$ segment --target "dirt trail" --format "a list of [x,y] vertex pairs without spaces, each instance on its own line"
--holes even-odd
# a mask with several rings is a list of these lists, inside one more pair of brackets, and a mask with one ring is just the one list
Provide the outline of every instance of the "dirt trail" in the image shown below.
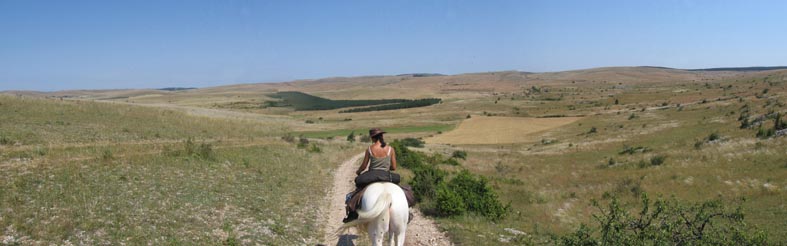
[[[333,186],[327,198],[329,205],[326,218],[325,236],[323,241],[325,245],[333,245],[342,246],[357,245],[359,241],[368,242],[365,233],[360,233],[353,228],[349,231],[338,236],[333,234],[341,224],[345,214],[344,203],[344,195],[354,189],[353,179],[356,175],[354,173],[361,161],[363,154],[360,154],[353,157],[341,164],[335,173]],[[446,235],[438,230],[434,222],[430,219],[425,217],[416,209],[411,209],[414,215],[413,219],[408,225],[405,245],[414,246],[452,245]]]

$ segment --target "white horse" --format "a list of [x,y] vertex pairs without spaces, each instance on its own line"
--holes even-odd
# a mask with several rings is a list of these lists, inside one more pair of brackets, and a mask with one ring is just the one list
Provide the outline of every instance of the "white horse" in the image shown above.
[[358,227],[360,232],[366,229],[374,246],[379,246],[383,244],[385,233],[389,234],[390,245],[403,246],[404,244],[409,212],[409,207],[403,190],[396,184],[385,182],[379,182],[368,185],[363,195],[361,208],[357,212],[359,216],[356,220],[343,224],[337,231],[341,231],[354,226]]

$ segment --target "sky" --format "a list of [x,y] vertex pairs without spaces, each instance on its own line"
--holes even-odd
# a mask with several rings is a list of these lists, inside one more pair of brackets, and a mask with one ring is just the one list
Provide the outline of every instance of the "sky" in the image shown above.
[[171,87],[204,87],[242,83],[275,82],[341,76],[390,75],[406,73],[436,73],[449,74],[509,70],[536,72],[558,71],[611,66],[659,66],[679,68],[695,68],[787,65],[787,1],[660,0],[656,1],[495,1],[390,1],[74,1],[0,0],[0,90],[36,90],[156,88]]

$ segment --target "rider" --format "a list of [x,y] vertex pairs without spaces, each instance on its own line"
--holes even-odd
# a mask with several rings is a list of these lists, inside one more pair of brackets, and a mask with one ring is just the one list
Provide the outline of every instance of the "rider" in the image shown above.
[[385,132],[379,128],[373,128],[369,130],[369,135],[373,143],[367,150],[363,161],[356,173],[357,175],[361,175],[363,171],[369,167],[369,170],[376,170],[391,171],[396,170],[397,165],[396,163],[395,152],[392,146],[389,145],[385,142],[383,134],[387,132]]
[[379,128],[373,128],[369,130],[369,135],[373,143],[369,147],[365,152],[365,156],[361,165],[356,172],[358,176],[355,180],[357,189],[348,195],[347,217],[342,221],[347,222],[356,219],[358,215],[350,204],[358,201],[359,197],[354,197],[357,199],[351,199],[356,193],[364,188],[368,184],[379,181],[385,181],[398,183],[399,176],[390,172],[397,168],[395,152],[392,146],[388,145],[385,141],[383,135],[386,132]]

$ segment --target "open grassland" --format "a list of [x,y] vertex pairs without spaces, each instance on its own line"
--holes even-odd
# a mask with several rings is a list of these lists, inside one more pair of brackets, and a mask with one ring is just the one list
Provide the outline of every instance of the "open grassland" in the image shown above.
[[560,127],[581,119],[577,117],[541,118],[507,117],[487,117],[479,116],[462,121],[455,130],[426,139],[427,143],[455,144],[459,145],[466,144],[495,144],[516,143],[538,141],[528,137],[534,133]]
[[[741,205],[746,215],[745,222],[767,232],[772,243],[786,243],[787,209],[783,203],[787,197],[787,136],[762,139],[755,137],[758,127],[742,129],[739,117],[745,110],[754,118],[774,112],[786,113],[787,83],[780,74],[745,80],[723,80],[682,86],[686,91],[677,92],[673,89],[659,84],[645,85],[619,91],[612,98],[620,98],[619,105],[614,105],[614,99],[598,105],[573,109],[552,105],[577,105],[577,100],[552,101],[545,104],[545,112],[562,114],[574,112],[589,116],[564,126],[528,136],[540,140],[526,143],[486,144],[480,140],[474,143],[447,145],[429,144],[431,151],[447,155],[455,150],[468,151],[468,158],[463,167],[487,176],[499,191],[503,200],[511,202],[511,214],[499,223],[488,223],[475,215],[441,219],[441,223],[457,241],[474,245],[494,245],[507,242],[511,244],[549,242],[552,235],[559,235],[576,230],[580,223],[593,224],[592,214],[600,212],[591,206],[591,199],[606,201],[615,196],[633,208],[641,194],[646,193],[653,197],[674,197],[691,203],[717,198],[731,206]],[[773,127],[773,120],[762,121],[763,128]],[[652,161],[661,157],[664,162]],[[455,167],[443,167],[448,171]],[[525,232],[521,234],[509,229]]]
[[329,174],[340,162],[359,150],[349,144],[312,142],[309,149],[302,149],[270,135],[279,135],[281,127],[273,124],[190,116],[180,112],[135,106],[86,102],[73,102],[0,96],[4,119],[0,124],[0,137],[6,139],[0,147],[0,229],[4,244],[71,244],[94,245],[148,244],[163,245],[271,244],[275,245],[316,244],[322,237],[320,204],[332,180]]
[[[458,150],[467,152],[467,160],[457,160],[459,166],[439,164],[439,169],[450,172],[449,177],[462,169],[485,176],[512,210],[497,223],[475,215],[439,218],[440,227],[448,232],[456,244],[473,245],[555,244],[552,238],[576,230],[581,223],[593,223],[591,200],[605,202],[616,196],[633,211],[640,194],[676,198],[690,203],[720,198],[728,206],[742,205],[746,223],[766,231],[773,244],[787,244],[787,207],[787,137],[757,138],[758,124],[770,129],[775,121],[764,116],[787,112],[787,70],[752,72],[722,71],[693,71],[641,68],[605,68],[542,74],[499,72],[430,77],[386,76],[326,79],[275,84],[238,85],[173,92],[79,92],[75,98],[107,100],[115,104],[0,97],[2,115],[26,114],[0,121],[1,172],[11,178],[2,182],[3,209],[0,224],[7,235],[45,242],[79,241],[88,236],[95,242],[179,242],[183,244],[215,244],[236,240],[249,243],[296,244],[314,243],[314,207],[286,210],[306,202],[292,187],[306,187],[315,196],[323,196],[327,172],[361,149],[343,140],[352,132],[361,136],[371,127],[382,127],[390,133],[386,139],[421,137],[428,143],[421,151],[446,157]],[[426,107],[374,112],[342,113],[336,110],[299,111],[276,107],[259,107],[276,91],[300,91],[322,97],[343,100],[440,97],[443,102]],[[300,135],[310,142],[300,149],[279,139],[289,134],[296,143]],[[199,154],[203,143],[211,145],[211,155]],[[413,171],[401,170],[405,180],[413,180]],[[741,128],[744,113],[752,126]],[[68,214],[68,221],[47,210]],[[187,138],[194,138],[190,155],[187,146]],[[107,198],[96,202],[90,194]],[[137,107],[124,104],[138,104],[156,107]],[[248,183],[256,179],[262,186]],[[314,144],[320,151],[309,151]],[[132,227],[132,234],[121,232]],[[463,137],[437,141],[459,135]],[[23,193],[31,189],[42,192]]]

